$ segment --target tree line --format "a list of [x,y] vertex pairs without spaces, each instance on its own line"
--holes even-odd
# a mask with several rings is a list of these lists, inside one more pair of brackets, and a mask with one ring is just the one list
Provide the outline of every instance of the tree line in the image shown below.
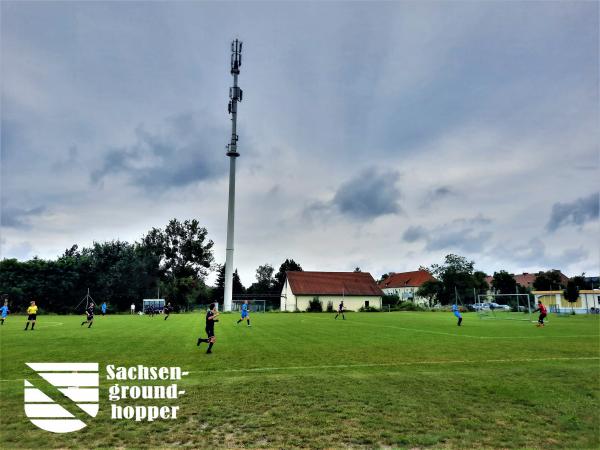
[[[208,238],[207,230],[196,220],[181,221],[173,219],[163,228],[153,228],[138,241],[131,243],[119,240],[103,242],[94,242],[92,246],[80,248],[75,244],[55,259],[43,259],[36,257],[30,260],[3,259],[0,263],[0,294],[8,300],[12,311],[23,311],[33,299],[43,311],[62,313],[81,312],[82,300],[88,291],[97,304],[106,302],[112,312],[127,311],[132,302],[139,306],[143,298],[156,298],[158,294],[172,303],[176,309],[187,310],[196,305],[223,301],[225,266],[214,262],[213,241]],[[301,266],[292,259],[286,259],[277,272],[268,264],[260,266],[256,272],[257,281],[246,289],[242,284],[236,269],[234,273],[233,292],[253,294],[278,293],[283,285],[286,271],[302,270]],[[216,286],[207,286],[206,277],[212,271],[217,271]]]
[[[35,300],[42,310],[60,313],[74,313],[88,290],[97,303],[106,302],[112,311],[126,311],[133,302],[139,305],[143,298],[165,298],[180,310],[188,310],[197,305],[224,301],[225,264],[214,263],[213,241],[208,238],[207,230],[196,220],[179,221],[172,218],[164,229],[154,227],[138,241],[131,243],[119,240],[96,242],[90,247],[80,248],[75,244],[54,260],[46,260],[35,257],[27,262],[4,258],[0,263],[0,294],[8,298],[12,311],[23,311],[31,300]],[[513,275],[503,270],[494,273],[489,286],[486,273],[475,269],[475,263],[462,256],[449,253],[443,263],[421,268],[432,274],[436,280],[426,282],[416,291],[419,297],[427,298],[430,303],[452,304],[458,296],[464,304],[474,302],[476,293],[482,293],[490,289],[503,294],[526,293],[528,288],[518,285]],[[286,259],[275,273],[275,267],[267,263],[256,268],[256,281],[246,288],[242,284],[236,268],[233,274],[233,295],[260,298],[263,294],[271,307],[278,307],[279,299],[275,296],[281,292],[288,271],[302,271],[301,265],[292,259]],[[535,290],[565,289],[565,299],[575,302],[581,289],[590,289],[592,285],[582,276],[574,277],[565,284],[557,270],[538,273],[533,284]],[[217,275],[214,287],[206,285],[206,277],[213,270]],[[400,301],[392,296],[386,296],[387,303]],[[382,275],[378,283],[388,277],[391,273]]]

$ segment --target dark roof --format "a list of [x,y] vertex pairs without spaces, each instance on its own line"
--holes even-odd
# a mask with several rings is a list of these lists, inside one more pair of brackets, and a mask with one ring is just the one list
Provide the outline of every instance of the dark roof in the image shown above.
[[394,273],[379,283],[379,287],[383,289],[388,288],[415,287],[419,287],[426,281],[435,281],[435,278],[430,273],[425,270],[400,273]]
[[380,296],[384,295],[369,272],[329,272],[291,271],[287,273],[287,278],[292,291],[295,295],[334,295],[357,296]]

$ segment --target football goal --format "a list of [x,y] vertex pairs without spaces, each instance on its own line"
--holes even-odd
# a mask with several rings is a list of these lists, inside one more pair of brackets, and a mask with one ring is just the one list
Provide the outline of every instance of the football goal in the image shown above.
[[502,319],[532,321],[532,313],[535,308],[532,302],[529,294],[478,294],[477,301],[474,306],[478,314],[481,319]]
[[[265,312],[266,302],[265,300],[248,300],[248,308],[250,312]],[[232,300],[232,311],[241,311],[244,300]]]

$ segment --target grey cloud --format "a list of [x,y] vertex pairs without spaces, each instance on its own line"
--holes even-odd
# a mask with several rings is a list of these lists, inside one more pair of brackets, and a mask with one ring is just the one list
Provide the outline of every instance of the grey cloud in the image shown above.
[[399,201],[401,194],[396,185],[400,173],[394,171],[381,171],[375,168],[368,168],[339,187],[331,203],[335,207],[343,214],[362,219],[371,219],[388,214],[393,214],[401,212]]
[[447,186],[443,186],[435,189],[432,193],[432,197],[436,198],[440,198],[445,197],[449,195],[454,194],[453,190]]
[[426,193],[424,197],[420,206],[421,209],[426,209],[430,207],[436,203],[455,196],[457,195],[457,192],[452,188],[450,186],[444,185],[435,188]]
[[491,220],[481,215],[471,218],[467,218],[457,219],[451,222],[429,229],[419,226],[410,226],[403,234],[402,239],[406,242],[415,242],[421,240],[426,242],[425,248],[430,251],[434,251],[448,249],[460,250],[470,252],[474,252],[481,251],[485,244],[489,241],[492,236],[491,232],[481,228],[490,224]]
[[433,233],[426,246],[426,249],[431,251],[447,249],[452,249],[461,250],[469,252],[474,252],[481,251],[485,243],[489,241],[493,233],[486,231],[479,232],[470,228],[453,231],[438,231],[438,233]]
[[194,182],[214,178],[226,173],[224,150],[220,152],[227,138],[226,128],[213,127],[193,114],[182,114],[165,120],[164,131],[149,132],[141,125],[136,130],[136,142],[129,147],[112,149],[106,153],[101,167],[91,173],[91,182],[98,185],[109,175],[124,174],[132,184],[146,190],[152,190],[186,186]]
[[553,268],[559,268],[585,260],[589,254],[583,247],[573,248],[568,248],[557,254],[547,253],[546,246],[540,238],[533,238],[526,243],[511,245],[502,244],[495,247],[490,251],[495,259],[515,262],[519,264],[523,267],[531,266],[544,268],[548,269]]
[[35,208],[29,209],[14,207],[3,207],[1,213],[1,224],[3,227],[27,230],[31,228],[31,220],[43,214],[46,210],[45,206],[40,206]]
[[404,241],[409,242],[413,242],[417,241],[421,239],[426,239],[428,235],[427,231],[424,227],[420,226],[411,226],[404,232],[402,237]]
[[552,212],[546,227],[550,231],[554,231],[563,226],[572,225],[580,226],[589,221],[598,219],[599,213],[600,194],[597,192],[585,197],[579,198],[572,202],[568,203],[556,203],[553,205]]

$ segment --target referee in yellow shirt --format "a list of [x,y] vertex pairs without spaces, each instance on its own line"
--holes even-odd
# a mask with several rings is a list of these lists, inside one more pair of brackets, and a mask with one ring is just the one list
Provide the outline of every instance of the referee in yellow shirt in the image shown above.
[[24,330],[28,329],[30,322],[31,324],[31,329],[33,332],[35,326],[38,307],[35,305],[35,301],[30,301],[30,305],[27,309],[28,318],[27,321],[26,326]]

